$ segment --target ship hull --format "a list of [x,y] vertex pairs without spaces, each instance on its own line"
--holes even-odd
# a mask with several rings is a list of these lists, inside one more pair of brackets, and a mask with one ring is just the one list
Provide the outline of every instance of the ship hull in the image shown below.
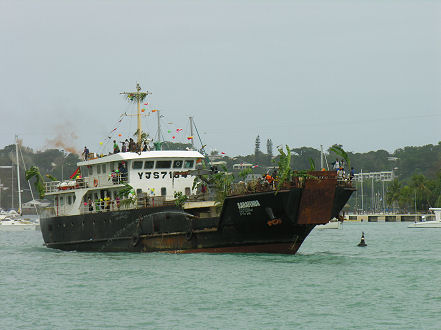
[[[277,192],[264,192],[226,198],[219,217],[201,218],[186,210],[173,206],[156,207],[47,218],[41,220],[41,230],[47,247],[65,250],[108,252],[149,252],[194,253],[198,252],[213,253],[264,253],[295,254],[316,224],[327,223],[335,212],[339,211],[350,196],[350,191],[337,189],[334,182],[320,185],[316,184],[302,188],[294,188]],[[315,194],[317,200],[311,201],[311,193]]]

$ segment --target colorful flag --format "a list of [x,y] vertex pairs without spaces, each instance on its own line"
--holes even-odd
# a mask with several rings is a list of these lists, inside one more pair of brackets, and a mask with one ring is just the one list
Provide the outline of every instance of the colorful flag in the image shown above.
[[74,173],[70,176],[70,179],[74,178],[76,175],[80,173],[80,167],[78,167]]

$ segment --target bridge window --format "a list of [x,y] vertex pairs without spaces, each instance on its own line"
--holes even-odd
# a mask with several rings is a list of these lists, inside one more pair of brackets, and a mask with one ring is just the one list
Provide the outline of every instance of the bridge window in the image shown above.
[[153,169],[154,167],[154,161],[145,161],[144,165],[144,169]]
[[171,167],[171,160],[166,160],[168,161],[162,160],[164,161],[156,161],[156,169],[167,169]]
[[194,164],[194,160],[185,160],[184,163],[184,168],[188,169],[193,168]]
[[107,164],[102,164],[102,173],[105,174],[107,170]]
[[134,169],[142,169],[143,163],[142,161],[134,161],[132,167]]
[[185,194],[186,196],[190,196],[191,192],[191,191],[190,187],[186,187],[185,190]]
[[182,168],[182,164],[183,164],[182,160],[175,160],[173,163],[173,168]]
[[97,174],[101,174],[101,166],[99,163],[96,167],[97,171]]
[[166,187],[162,187],[161,190],[161,196],[166,196]]
[[68,198],[67,202],[70,206],[72,203],[72,196],[68,196]]

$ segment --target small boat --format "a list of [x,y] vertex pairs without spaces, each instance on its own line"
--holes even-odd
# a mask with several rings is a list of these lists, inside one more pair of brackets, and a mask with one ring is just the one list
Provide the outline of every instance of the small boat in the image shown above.
[[19,214],[15,210],[5,211],[0,209],[0,230],[5,231],[9,231],[32,230],[36,230],[38,223],[25,219],[21,218]]
[[12,209],[13,210],[6,211],[0,208],[0,231],[10,231],[33,230],[39,230],[39,218],[35,221],[31,221],[30,219],[26,219],[22,217],[22,204],[21,199],[20,176],[20,172],[18,152],[18,138],[16,135],[16,158],[17,170],[18,204],[18,212]]
[[332,218],[328,223],[320,225],[318,225],[315,227],[319,230],[328,229],[342,229],[342,222],[337,219],[338,218]]
[[22,219],[18,219],[6,218],[0,221],[0,231],[14,231],[33,230],[37,230],[37,228],[38,224],[36,222],[32,222],[28,220]]
[[429,211],[433,211],[435,215],[435,220],[431,221],[425,221],[425,216],[423,216],[423,220],[419,222],[415,222],[409,225],[408,228],[441,228],[441,208],[429,208]]

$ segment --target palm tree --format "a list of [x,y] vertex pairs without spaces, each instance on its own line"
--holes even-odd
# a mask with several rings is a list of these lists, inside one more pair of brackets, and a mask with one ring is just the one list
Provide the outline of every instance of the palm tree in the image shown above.
[[416,196],[416,197],[420,197],[419,200],[418,207],[421,209],[425,208],[424,207],[423,203],[425,203],[425,207],[427,208],[430,204],[429,200],[431,196],[431,191],[428,186],[429,186],[429,182],[427,178],[422,174],[414,174],[411,178],[411,183],[410,185],[413,189]]
[[400,199],[400,192],[402,187],[401,184],[398,179],[394,179],[388,187],[386,194],[386,203],[394,209],[397,205]]

